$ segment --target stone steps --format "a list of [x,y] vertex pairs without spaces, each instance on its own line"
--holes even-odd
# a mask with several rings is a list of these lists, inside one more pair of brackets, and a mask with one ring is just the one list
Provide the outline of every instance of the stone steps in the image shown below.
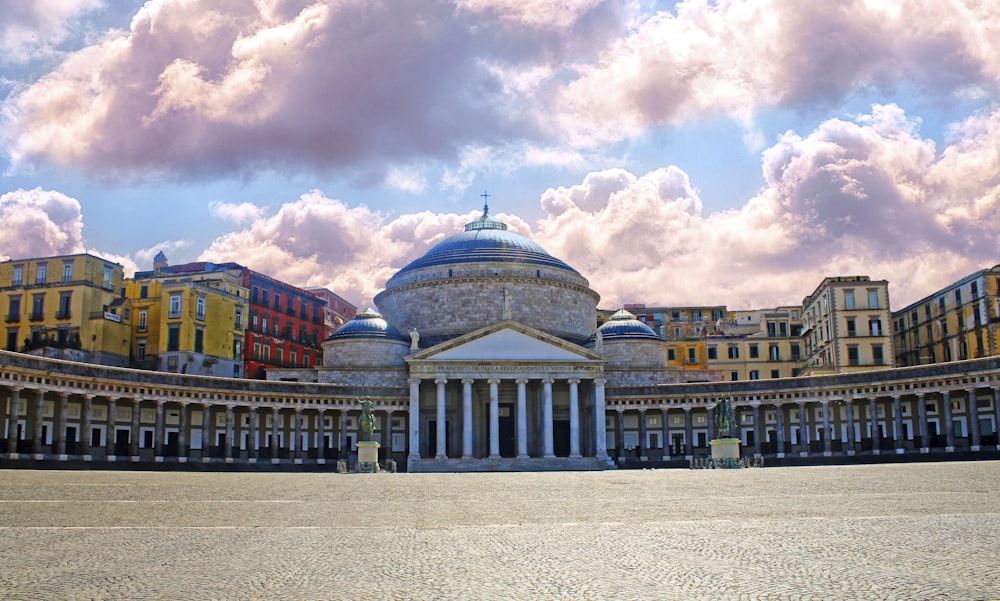
[[564,457],[550,458],[536,458],[505,458],[495,459],[483,458],[459,459],[409,458],[408,463],[408,472],[511,472],[520,471],[529,472],[552,471],[591,471],[615,469],[614,464],[608,460],[591,457],[568,458]]

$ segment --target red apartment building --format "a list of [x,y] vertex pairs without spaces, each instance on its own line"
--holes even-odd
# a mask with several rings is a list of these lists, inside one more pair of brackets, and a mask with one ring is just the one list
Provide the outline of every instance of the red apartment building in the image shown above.
[[245,357],[245,372],[248,378],[264,379],[268,368],[311,367],[322,363],[322,349],[320,345],[325,338],[325,312],[326,300],[307,291],[244,267],[242,284],[250,291],[249,318],[246,334]]

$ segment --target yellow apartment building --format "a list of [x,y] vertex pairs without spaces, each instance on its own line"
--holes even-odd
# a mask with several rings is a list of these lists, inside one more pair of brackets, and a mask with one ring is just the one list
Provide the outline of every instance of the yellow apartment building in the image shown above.
[[901,366],[920,365],[993,356],[1000,353],[1000,264],[971,274],[898,311],[893,312],[897,363]]
[[249,291],[242,285],[242,270],[225,265],[205,264],[201,271],[189,273],[139,272],[126,285],[126,295],[133,304],[133,353],[135,366],[159,371],[228,377],[243,377],[243,348],[248,308]]
[[893,350],[892,317],[889,307],[888,281],[882,280],[874,281],[867,276],[826,277],[813,293],[804,299],[802,307],[802,331],[805,347],[805,361],[801,375],[812,375],[861,371],[895,367],[895,354]]
[[128,366],[131,343],[131,305],[121,296],[124,274],[122,266],[94,255],[80,254],[3,261],[0,265],[0,307],[6,307],[5,322],[6,328],[5,349],[112,366]]

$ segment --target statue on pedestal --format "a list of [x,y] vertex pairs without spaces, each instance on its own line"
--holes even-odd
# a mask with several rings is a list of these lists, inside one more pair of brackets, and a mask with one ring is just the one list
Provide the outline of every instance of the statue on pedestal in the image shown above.
[[359,441],[367,442],[372,440],[372,435],[375,429],[374,408],[375,403],[368,397],[363,400],[359,400],[362,407],[362,414],[359,419],[358,428]]
[[719,438],[732,438],[733,429],[736,424],[732,404],[729,399],[721,399],[715,407],[715,424],[717,433]]
[[503,290],[503,312],[502,319],[507,320],[512,319],[512,303],[510,294],[505,287]]
[[416,327],[410,326],[408,329],[408,333],[411,341],[410,350],[419,350],[419,345],[420,335]]

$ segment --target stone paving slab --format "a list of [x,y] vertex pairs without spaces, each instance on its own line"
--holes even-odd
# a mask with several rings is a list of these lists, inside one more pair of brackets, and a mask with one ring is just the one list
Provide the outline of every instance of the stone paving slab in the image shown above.
[[829,599],[1000,599],[1000,463],[994,462],[701,471],[673,470],[526,474],[258,474],[138,472],[0,471],[0,599],[745,599],[786,600]]

